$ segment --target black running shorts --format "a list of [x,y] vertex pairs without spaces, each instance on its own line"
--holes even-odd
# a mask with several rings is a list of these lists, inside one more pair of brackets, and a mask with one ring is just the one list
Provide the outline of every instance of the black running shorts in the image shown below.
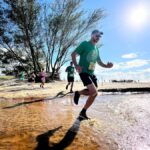
[[96,76],[95,75],[91,75],[87,73],[80,73],[79,75],[85,87],[86,86],[90,84],[94,83],[95,86],[98,87],[97,80]]
[[68,82],[74,82],[74,77],[69,77],[67,78]]

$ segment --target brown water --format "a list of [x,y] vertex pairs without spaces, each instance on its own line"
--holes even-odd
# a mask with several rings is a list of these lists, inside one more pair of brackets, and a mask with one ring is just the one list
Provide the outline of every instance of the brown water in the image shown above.
[[140,94],[136,95],[103,95],[96,98],[95,102],[92,106],[87,113],[93,119],[86,121],[79,121],[77,118],[78,114],[82,107],[85,101],[85,97],[82,97],[77,107],[72,102],[72,96],[66,96],[61,98],[53,99],[47,98],[46,100],[42,99],[35,100],[25,99],[8,100],[0,99],[0,150],[34,150],[32,149],[41,150],[63,150],[61,149],[70,150],[150,150],[150,107],[149,94]]

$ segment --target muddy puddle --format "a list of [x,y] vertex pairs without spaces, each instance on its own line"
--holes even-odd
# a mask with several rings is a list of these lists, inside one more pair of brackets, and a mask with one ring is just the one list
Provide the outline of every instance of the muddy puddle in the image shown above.
[[131,95],[130,94],[126,95],[99,95],[87,113],[91,119],[86,121],[82,121],[77,118],[80,111],[86,99],[85,97],[81,97],[80,101],[78,106],[74,105],[72,101],[72,95],[66,95],[62,97],[41,99],[16,99],[10,100],[0,99],[0,150],[64,150],[62,149],[69,150],[150,150],[150,98],[149,100],[150,94],[135,94]]

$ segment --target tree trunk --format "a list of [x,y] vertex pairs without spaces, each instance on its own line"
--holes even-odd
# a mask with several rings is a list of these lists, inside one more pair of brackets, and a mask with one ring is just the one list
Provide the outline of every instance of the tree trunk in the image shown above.
[[26,33],[27,39],[31,52],[32,58],[34,69],[35,74],[37,74],[36,60],[34,50],[31,43],[28,31],[26,28]]

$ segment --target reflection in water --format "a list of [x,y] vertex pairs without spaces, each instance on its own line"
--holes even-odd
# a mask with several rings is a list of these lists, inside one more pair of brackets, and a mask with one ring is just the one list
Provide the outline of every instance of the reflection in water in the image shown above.
[[61,128],[63,127],[61,126],[52,130],[50,130],[47,132],[43,134],[37,136],[38,145],[37,146],[36,150],[62,150],[68,146],[72,143],[78,131],[79,131],[80,123],[81,119],[80,121],[79,118],[77,118],[73,125],[71,127],[67,132],[63,139],[58,143],[54,143],[50,142],[49,144],[49,139],[52,135],[53,136],[54,133]]

